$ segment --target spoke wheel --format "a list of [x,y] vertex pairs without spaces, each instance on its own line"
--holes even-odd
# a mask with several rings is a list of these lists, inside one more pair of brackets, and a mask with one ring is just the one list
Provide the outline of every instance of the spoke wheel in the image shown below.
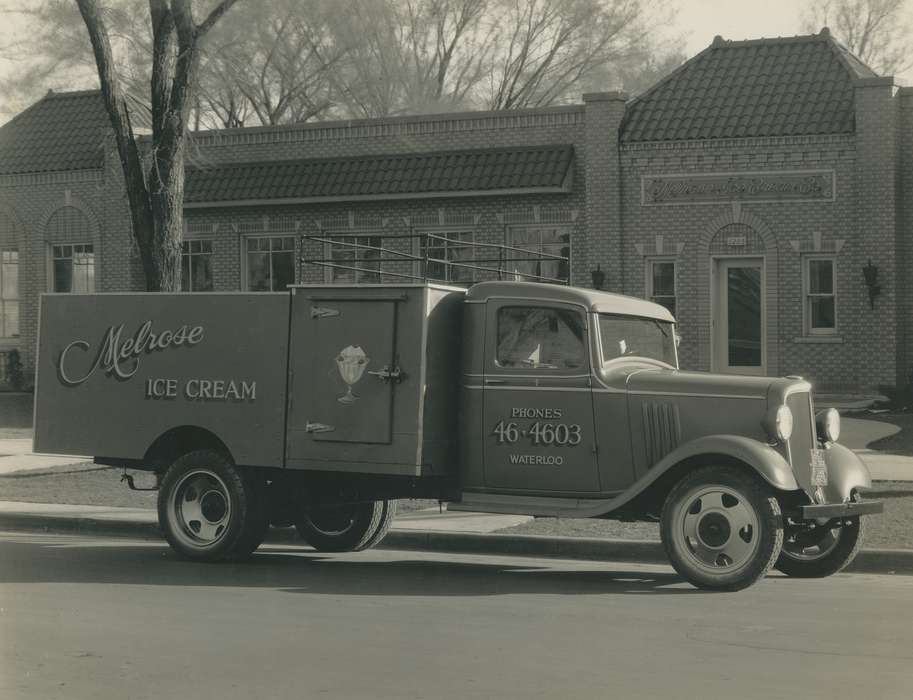
[[671,562],[678,572],[691,583],[703,589],[736,590],[747,587],[765,575],[779,553],[782,542],[779,505],[764,482],[752,474],[728,467],[707,467],[688,474],[670,492],[662,513],[662,540]]

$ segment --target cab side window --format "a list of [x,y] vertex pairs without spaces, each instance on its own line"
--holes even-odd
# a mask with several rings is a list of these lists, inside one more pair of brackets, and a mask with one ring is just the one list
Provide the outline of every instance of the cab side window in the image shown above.
[[511,306],[499,308],[497,318],[497,336],[496,365],[503,368],[542,369],[579,369],[585,366],[584,322],[582,314],[564,309]]

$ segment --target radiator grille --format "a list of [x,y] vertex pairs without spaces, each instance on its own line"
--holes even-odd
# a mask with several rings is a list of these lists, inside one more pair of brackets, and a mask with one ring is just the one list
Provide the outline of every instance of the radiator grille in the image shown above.
[[811,399],[809,391],[790,394],[787,399],[787,404],[793,415],[793,431],[789,443],[793,469],[810,468],[811,451],[816,445],[815,427],[812,421]]
[[646,402],[643,406],[643,431],[647,461],[648,465],[653,465],[678,446],[681,438],[681,430],[678,406],[673,404]]

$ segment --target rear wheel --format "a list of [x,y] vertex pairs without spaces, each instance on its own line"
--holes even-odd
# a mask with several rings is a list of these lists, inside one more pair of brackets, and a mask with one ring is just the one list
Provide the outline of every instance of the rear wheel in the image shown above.
[[257,484],[222,455],[212,450],[199,450],[181,456],[168,469],[160,487],[158,499],[158,515],[160,527],[173,550],[183,557],[199,561],[211,561],[240,558],[248,555],[262,542],[268,524]]
[[775,565],[778,570],[789,576],[801,578],[820,578],[829,576],[842,570],[855,559],[864,538],[864,519],[857,516],[844,519],[841,525],[834,527],[823,526],[811,527],[805,524],[788,522],[782,551]]
[[728,467],[706,467],[686,475],[668,494],[661,517],[661,532],[663,544],[671,563],[678,573],[695,586],[706,589],[735,591],[748,587],[765,575],[779,555],[783,538],[779,504],[768,485],[752,474]]
[[371,547],[378,543],[387,532],[395,512],[395,503],[386,501],[377,501],[327,506],[311,506],[298,519],[295,524],[299,535],[316,550],[326,552],[360,551]]

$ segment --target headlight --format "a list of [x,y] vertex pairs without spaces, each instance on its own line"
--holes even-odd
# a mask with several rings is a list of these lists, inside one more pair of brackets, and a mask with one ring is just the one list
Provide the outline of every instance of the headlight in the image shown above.
[[785,405],[781,405],[777,410],[775,417],[775,427],[777,439],[783,442],[788,441],[791,436],[793,429],[793,416],[789,407]]
[[816,419],[816,430],[819,440],[825,440],[829,442],[835,442],[839,439],[840,431],[840,415],[836,409],[831,408],[817,412]]

